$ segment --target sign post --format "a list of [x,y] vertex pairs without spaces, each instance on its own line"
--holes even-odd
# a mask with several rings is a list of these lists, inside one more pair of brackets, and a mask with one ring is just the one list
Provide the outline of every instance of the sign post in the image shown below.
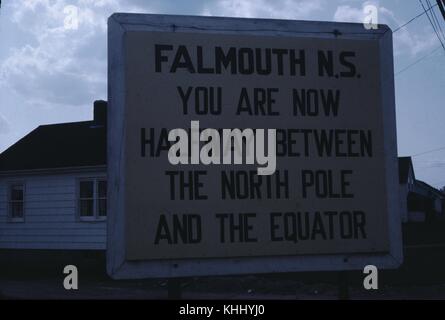
[[399,211],[392,46],[392,32],[387,26],[380,26],[375,30],[367,30],[360,24],[251,19],[129,14],[113,14],[108,21],[109,102],[108,145],[109,213],[108,222],[107,269],[112,278],[181,277],[186,276],[361,269],[369,263],[381,268],[395,268],[402,262],[401,227]]

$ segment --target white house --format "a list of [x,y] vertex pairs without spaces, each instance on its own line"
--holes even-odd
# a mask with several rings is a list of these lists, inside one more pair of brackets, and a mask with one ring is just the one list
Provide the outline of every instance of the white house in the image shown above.
[[2,153],[0,157],[0,249],[41,249],[104,250],[106,246],[106,218],[107,214],[106,199],[107,192],[106,167],[106,101],[94,101],[94,120],[80,122],[44,125],[38,127]]

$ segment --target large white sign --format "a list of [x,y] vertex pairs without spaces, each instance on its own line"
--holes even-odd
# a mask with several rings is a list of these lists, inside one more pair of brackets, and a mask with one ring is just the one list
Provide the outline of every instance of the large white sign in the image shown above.
[[382,267],[394,267],[402,262],[398,189],[391,31],[385,25],[371,31],[358,24],[152,15],[114,14],[109,20],[109,106],[108,151],[109,206],[107,255],[109,275],[118,278],[159,277],[313,270],[340,270],[361,268],[370,263]]

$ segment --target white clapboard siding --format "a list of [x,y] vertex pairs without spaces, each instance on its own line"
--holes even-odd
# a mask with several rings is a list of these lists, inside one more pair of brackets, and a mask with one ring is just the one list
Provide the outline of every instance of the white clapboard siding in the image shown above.
[[[77,186],[79,179],[86,178],[106,177],[105,168],[104,170],[71,173],[37,174],[14,176],[0,176],[0,249],[72,249],[87,250],[94,249],[103,251],[106,247],[106,221],[99,221],[89,222],[79,221],[77,211],[78,204],[77,193]],[[25,222],[11,222],[8,218],[7,205],[8,185],[16,180],[25,183]]]

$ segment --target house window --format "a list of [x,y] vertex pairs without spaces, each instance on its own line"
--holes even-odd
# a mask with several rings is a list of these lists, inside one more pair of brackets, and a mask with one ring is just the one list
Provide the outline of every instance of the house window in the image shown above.
[[79,216],[80,220],[88,221],[101,220],[106,220],[107,210],[106,204],[107,200],[107,183],[105,179],[87,179],[79,181]]
[[107,182],[104,180],[99,180],[97,183],[97,193],[98,197],[97,204],[97,210],[99,217],[106,217],[107,213]]
[[24,183],[15,183],[10,185],[9,190],[9,217],[12,222],[24,222]]

